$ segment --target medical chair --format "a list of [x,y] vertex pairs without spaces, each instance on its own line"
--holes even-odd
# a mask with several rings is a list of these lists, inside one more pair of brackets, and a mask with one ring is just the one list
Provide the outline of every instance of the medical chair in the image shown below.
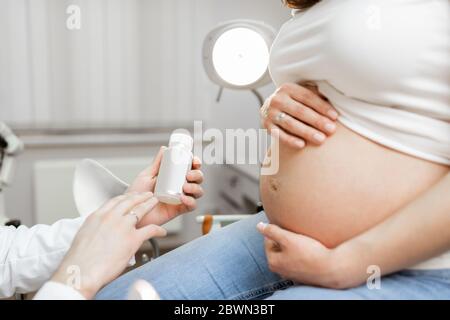
[[232,223],[240,221],[247,218],[253,216],[249,214],[241,215],[208,215],[197,216],[196,220],[201,226],[202,230],[202,234],[205,235],[211,232],[213,232]]
[[[75,171],[73,186],[73,194],[75,203],[80,216],[87,216],[99,208],[114,195],[119,195],[124,193],[128,187],[126,183],[119,179],[114,174],[99,163],[93,160],[85,159],[79,163]],[[160,255],[159,245],[155,239],[149,239],[153,253],[152,260]],[[130,266],[135,264],[135,257],[130,262]]]

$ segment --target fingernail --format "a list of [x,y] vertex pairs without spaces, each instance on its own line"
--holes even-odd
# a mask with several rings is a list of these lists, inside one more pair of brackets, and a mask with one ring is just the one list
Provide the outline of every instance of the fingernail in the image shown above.
[[303,141],[296,141],[295,143],[297,147],[301,148],[305,147],[305,142]]
[[329,112],[328,110],[328,115],[333,119],[337,119],[339,115],[335,110],[330,110]]
[[257,229],[262,232],[263,231],[264,231],[267,226],[267,223],[261,222],[260,221],[257,225]]
[[326,139],[325,135],[324,135],[321,133],[316,133],[313,135],[313,139],[317,142],[321,142],[320,143],[324,141]]
[[332,123],[327,123],[325,126],[325,130],[330,133],[333,133],[336,129],[336,125]]

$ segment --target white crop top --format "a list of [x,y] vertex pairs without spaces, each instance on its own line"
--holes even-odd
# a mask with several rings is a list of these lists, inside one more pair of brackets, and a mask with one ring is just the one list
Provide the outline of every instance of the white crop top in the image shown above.
[[271,49],[270,71],[273,81],[278,86],[287,82],[314,82],[340,113],[340,122],[359,134],[388,147],[430,161],[450,165],[450,1],[446,0],[323,0],[308,10],[293,12],[293,18],[283,25]]

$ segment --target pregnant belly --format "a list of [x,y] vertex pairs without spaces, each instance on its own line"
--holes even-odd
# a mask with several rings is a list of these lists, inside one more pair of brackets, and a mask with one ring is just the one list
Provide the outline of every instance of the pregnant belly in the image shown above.
[[374,143],[339,125],[337,132],[320,147],[309,146],[299,151],[280,145],[280,162],[277,174],[269,176],[261,176],[260,185],[261,196],[265,211],[270,221],[286,229],[315,238],[328,247],[334,247],[379,223],[431,186],[448,171],[447,167],[422,160],[397,152]]

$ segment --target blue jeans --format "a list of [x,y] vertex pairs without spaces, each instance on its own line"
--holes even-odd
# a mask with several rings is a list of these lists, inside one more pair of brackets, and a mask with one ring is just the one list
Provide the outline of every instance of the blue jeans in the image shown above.
[[197,239],[150,262],[128,273],[114,281],[99,292],[96,299],[126,299],[127,293],[134,280],[143,279],[151,283],[163,299],[309,299],[450,299],[450,270],[404,271],[381,278],[381,289],[369,289],[366,285],[346,290],[337,290],[301,285],[282,278],[268,269],[262,236],[256,231],[256,223],[267,220],[263,212],[248,219],[235,223],[215,232]]

